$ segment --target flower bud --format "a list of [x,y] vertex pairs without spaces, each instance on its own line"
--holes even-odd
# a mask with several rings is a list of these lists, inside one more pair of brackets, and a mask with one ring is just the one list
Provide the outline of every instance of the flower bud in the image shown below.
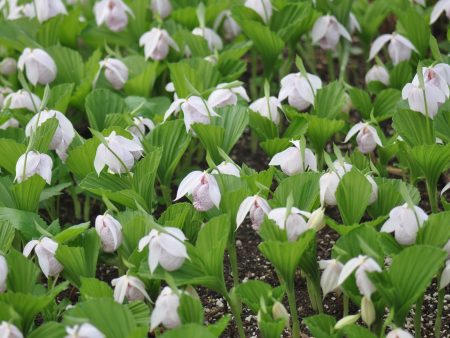
[[324,298],[328,293],[339,290],[339,285],[338,281],[344,265],[335,259],[331,259],[329,260],[320,260],[319,265],[320,269],[324,270],[321,276],[320,283],[323,293]]
[[236,218],[236,224],[238,228],[241,225],[245,218],[247,214],[249,214],[253,229],[258,232],[260,226],[264,220],[265,215],[269,213],[271,209],[267,201],[258,195],[255,195],[245,198],[241,204],[238,210]]
[[220,163],[212,172],[212,174],[216,174],[229,175],[237,177],[240,177],[240,171],[238,167],[235,164],[227,162],[223,161],[225,162]]
[[287,98],[288,98],[288,103],[300,111],[307,109],[310,105],[314,105],[315,95],[318,89],[322,88],[322,81],[318,76],[307,73],[306,77],[300,72],[298,73],[289,74],[281,79],[281,87],[278,98],[281,102]]
[[68,14],[64,4],[61,0],[34,0],[34,4],[36,11],[36,15],[39,22],[41,23],[50,19],[60,14]]
[[169,53],[169,49],[171,46],[174,50],[179,51],[179,48],[175,41],[171,38],[168,32],[163,29],[153,28],[148,32],[144,33],[140,38],[139,43],[140,46],[144,46],[144,52],[146,59],[161,60],[165,59]]
[[63,269],[63,267],[55,257],[56,252],[58,247],[58,243],[48,237],[44,237],[40,240],[32,240],[26,244],[23,251],[24,256],[28,257],[34,249],[36,255],[38,259],[39,265],[42,271],[47,278],[50,276],[53,277],[57,276]]
[[308,229],[316,229],[314,230],[319,231],[326,225],[325,218],[325,210],[323,207],[319,207],[321,208],[316,209],[311,215],[307,223]]
[[361,317],[365,324],[366,323],[369,327],[372,325],[376,318],[376,314],[375,310],[374,305],[370,298],[368,298],[365,296],[363,296],[361,302]]
[[180,304],[180,300],[177,294],[174,293],[170,288],[166,286],[161,292],[156,301],[155,306],[151,315],[151,326],[150,331],[152,331],[161,324],[166,328],[171,329],[181,325],[181,321],[178,314],[178,308]]
[[80,325],[76,325],[72,327],[66,327],[66,331],[67,335],[66,334],[65,338],[105,338],[105,335],[99,331],[96,327],[89,323],[84,323]]
[[95,222],[95,228],[101,240],[103,251],[110,253],[116,251],[120,246],[122,242],[122,225],[115,218],[108,214],[103,215],[97,215]]
[[217,30],[222,24],[225,39],[230,40],[237,36],[241,31],[240,27],[237,23],[233,18],[230,10],[225,10],[219,14],[214,23],[214,29]]
[[124,85],[128,80],[128,69],[126,65],[120,60],[111,58],[108,58],[100,62],[100,67],[105,69],[105,76],[108,81],[114,89],[118,90],[122,89]]
[[17,69],[17,63],[15,59],[8,57],[7,57],[0,62],[0,74],[7,76],[15,73]]
[[381,140],[379,137],[375,128],[366,123],[359,122],[352,127],[345,138],[344,142],[348,142],[356,133],[358,138],[356,138],[359,150],[364,154],[370,153],[370,152],[374,151],[377,145],[382,146]]
[[351,325],[357,322],[360,317],[360,314],[355,314],[357,315],[349,315],[345,317],[344,317],[337,322],[334,327],[335,330],[339,330],[346,326]]
[[220,204],[221,194],[216,179],[212,175],[198,171],[194,171],[187,175],[181,182],[177,192],[176,200],[180,199],[183,196],[188,194],[192,195],[194,207],[199,211],[205,211],[209,210],[215,206],[218,208]]
[[145,299],[151,300],[145,289],[144,283],[138,278],[133,276],[124,275],[120,277],[112,280],[111,284],[114,288],[114,300],[119,303],[122,304],[125,298],[130,302],[137,301],[142,301]]
[[403,61],[409,60],[411,56],[411,52],[413,51],[417,52],[417,50],[410,40],[401,35],[397,33],[391,34],[384,34],[378,37],[373,43],[371,47],[370,52],[369,60],[373,59],[379,52],[385,44],[389,42],[388,51],[390,57],[395,65]]
[[246,101],[250,100],[248,96],[244,87],[243,86],[239,86],[227,88],[228,83],[224,83],[217,85],[217,87],[210,95],[208,99],[208,103],[213,109],[227,106],[228,105],[236,105],[238,101],[238,96],[242,97]]
[[314,44],[319,44],[322,49],[329,50],[335,50],[341,36],[351,42],[351,36],[343,25],[339,23],[336,17],[330,15],[326,15],[317,19],[313,27],[312,32],[312,39]]
[[25,48],[23,52],[19,58],[17,66],[21,71],[25,71],[27,78],[31,84],[35,85],[40,84],[45,85],[50,83],[54,81],[56,77],[57,73],[57,67],[54,61],[50,55],[42,49],[36,48],[35,49]]
[[7,287],[7,283],[8,267],[6,259],[3,255],[0,255],[0,293],[1,293],[5,292]]
[[2,321],[0,325],[0,337],[5,338],[23,338],[24,336],[16,326],[5,321]]
[[38,96],[22,89],[14,93],[9,94],[4,100],[4,106],[13,109],[26,109],[32,112],[37,113],[41,104],[41,100]]
[[388,72],[384,66],[374,65],[367,73],[365,77],[365,81],[367,85],[371,82],[377,81],[389,86],[390,82],[390,76]]
[[268,215],[268,218],[274,221],[278,225],[280,229],[285,229],[287,234],[287,239],[292,242],[297,240],[299,236],[308,230],[307,224],[303,216],[309,217],[310,213],[305,212],[298,209],[294,207],[292,207],[289,214],[287,214],[287,208],[277,208],[270,211]]
[[251,104],[248,108],[255,112],[260,114],[260,115],[269,119],[277,125],[280,121],[281,116],[278,109],[282,110],[282,105],[278,98],[274,97],[265,97],[258,99]]
[[290,317],[289,313],[288,312],[282,303],[276,301],[273,306],[272,309],[272,315],[275,320],[281,319],[284,321],[285,325],[285,327],[289,327]]
[[267,24],[269,21],[272,15],[273,9],[272,10],[272,5],[270,0],[246,0],[245,5],[245,7],[247,7],[255,11],[262,18],[263,22]]
[[133,15],[133,13],[129,7],[121,0],[101,0],[94,5],[94,12],[96,20],[97,25],[99,26],[105,23],[110,30],[114,32],[118,32],[123,31],[126,27],[128,23],[128,18],[127,14]]

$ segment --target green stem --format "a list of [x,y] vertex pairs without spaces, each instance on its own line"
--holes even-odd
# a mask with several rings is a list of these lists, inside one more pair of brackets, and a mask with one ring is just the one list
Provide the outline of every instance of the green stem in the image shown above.
[[231,243],[228,248],[229,257],[231,268],[233,280],[234,287],[237,287],[239,284],[239,274],[237,262],[237,257],[236,248],[234,244],[235,243]]
[[343,317],[344,317],[348,316],[349,312],[349,298],[348,296],[344,294],[343,297]]
[[390,325],[394,316],[394,312],[391,308],[388,315],[388,316],[384,322],[381,329],[380,334],[380,338],[381,338],[385,336],[386,329],[388,325]]
[[307,287],[308,293],[312,307],[315,311],[319,313],[323,313],[323,308],[322,299],[320,291],[320,287],[309,278],[306,278],[307,283]]
[[435,213],[439,212],[438,211],[438,201],[437,196],[436,185],[433,185],[429,183],[429,180],[427,180],[426,183],[427,191],[430,204],[432,212]]
[[241,307],[237,304],[236,303],[235,299],[232,299],[232,298],[228,293],[225,297],[225,299],[228,303],[229,304],[234,317],[235,317],[236,327],[237,325],[239,336],[241,338],[245,338],[245,333],[241,317]]
[[161,188],[162,195],[164,200],[164,202],[166,205],[166,207],[170,206],[172,202],[171,197],[171,192],[170,188],[166,186],[161,184],[160,188]]
[[330,81],[334,81],[336,78],[335,70],[334,67],[334,63],[332,53],[333,52],[329,51],[327,53],[327,61],[329,77],[330,77]]
[[416,338],[421,338],[421,326],[422,308],[424,297],[424,295],[421,295],[417,301],[416,303],[415,310],[415,317],[414,321],[415,335]]
[[299,338],[300,336],[300,325],[299,321],[298,316],[296,301],[294,285],[294,281],[293,280],[291,281],[287,281],[286,286],[289,305],[292,322],[292,337],[295,338]]
[[344,82],[345,78],[345,70],[346,70],[349,58],[349,43],[345,41],[342,45],[341,47],[342,49],[342,53],[339,54],[340,58],[339,62],[340,66],[339,77],[339,82],[342,83]]
[[78,198],[78,196],[75,190],[75,188],[74,188],[70,190],[74,208],[74,214],[76,219],[79,220],[81,219],[81,204]]
[[444,303],[445,289],[441,289],[438,293],[438,305],[437,309],[435,325],[434,330],[435,334],[435,338],[440,338],[441,334],[441,329],[442,317],[443,307]]
[[90,197],[86,195],[83,208],[83,218],[85,222],[89,221],[90,215]]

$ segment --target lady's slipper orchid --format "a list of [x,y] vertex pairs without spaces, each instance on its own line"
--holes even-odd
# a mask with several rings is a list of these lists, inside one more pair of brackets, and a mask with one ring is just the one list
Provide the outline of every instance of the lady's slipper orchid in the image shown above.
[[314,44],[319,44],[322,49],[329,50],[335,50],[341,36],[351,42],[351,37],[349,33],[343,25],[339,23],[336,17],[330,15],[326,15],[317,19],[312,29],[312,39]]
[[155,125],[151,119],[141,116],[137,116],[133,118],[133,125],[127,128],[128,131],[134,135],[137,139],[141,140],[145,137],[146,133],[146,129],[150,131],[154,129]]
[[320,283],[323,293],[324,298],[328,293],[333,292],[340,292],[340,286],[338,283],[339,277],[342,271],[343,264],[335,259],[331,259],[329,260],[320,260],[319,265],[320,269],[324,270],[321,276]]
[[192,195],[194,207],[199,211],[207,211],[214,207],[219,207],[221,199],[221,194],[216,180],[213,175],[199,171],[193,171],[186,176],[180,183],[175,201],[186,195]]
[[437,21],[437,20],[442,13],[445,12],[447,18],[450,19],[450,0],[440,0],[434,5],[430,18],[430,24],[432,24]]
[[127,275],[124,275],[120,277],[112,280],[111,284],[114,288],[114,300],[121,304],[124,302],[125,298],[130,302],[137,301],[143,301],[144,299],[151,300],[145,289],[145,285],[141,280],[136,277]]
[[230,10],[225,10],[220,13],[217,17],[214,23],[214,29],[217,31],[220,26],[222,25],[225,39],[230,40],[239,35],[241,31],[240,27],[237,23],[233,18]]
[[107,58],[100,62],[100,69],[105,68],[105,76],[108,81],[114,89],[118,90],[122,89],[124,85],[128,80],[128,69],[126,65],[121,61],[117,59],[111,58]]
[[46,154],[33,151],[28,151],[20,156],[16,164],[16,173],[15,180],[20,183],[31,177],[35,175],[40,175],[50,186],[51,182],[53,161],[52,161],[51,157]]
[[161,19],[163,19],[167,17],[171,14],[172,10],[172,6],[170,0],[151,0],[151,8],[153,12],[158,14]]
[[25,71],[27,78],[31,84],[35,85],[40,84],[45,85],[50,83],[54,81],[56,77],[57,73],[57,67],[52,57],[45,51],[41,49],[37,48],[33,49],[29,48],[25,48],[18,60],[17,66],[21,71]]
[[169,52],[170,47],[179,52],[179,48],[175,41],[171,38],[168,32],[164,29],[152,28],[151,30],[145,33],[140,37],[139,44],[140,46],[144,46],[144,52],[146,59],[158,60],[162,60],[166,58]]
[[396,207],[390,211],[388,220],[384,224],[381,229],[382,232],[394,232],[396,241],[402,245],[410,245],[415,243],[418,230],[428,218],[428,216],[422,208],[415,206],[411,209],[406,203],[401,206]]
[[225,161],[221,163],[210,173],[214,174],[231,175],[231,176],[240,177],[240,169],[234,163],[226,162]]
[[97,25],[100,26],[105,23],[110,30],[114,32],[119,32],[124,30],[128,24],[128,14],[133,15],[133,13],[129,7],[121,0],[101,0],[94,5],[94,12]]
[[359,150],[364,154],[370,153],[370,152],[374,151],[377,145],[382,147],[382,143],[379,137],[375,128],[367,123],[359,122],[352,127],[349,131],[344,141],[345,143],[349,141],[355,134],[358,134],[356,138]]
[[2,321],[0,325],[0,337],[9,338],[22,338],[24,337],[20,330],[14,325],[6,321]]
[[387,338],[414,338],[414,336],[408,332],[399,328],[396,328],[388,333],[386,337]]
[[169,116],[181,110],[183,111],[184,115],[184,123],[187,131],[191,130],[191,125],[195,123],[206,124],[210,124],[212,116],[219,116],[207,102],[202,98],[198,96],[191,96],[186,99],[176,99],[171,105],[164,115],[164,121],[168,119]]
[[95,222],[95,227],[96,231],[100,238],[103,250],[104,251],[110,253],[116,251],[120,246],[122,242],[122,226],[119,221],[110,215],[106,214],[104,215],[97,215]]
[[42,271],[47,278],[50,276],[53,277],[57,276],[63,269],[63,267],[60,263],[55,257],[56,252],[58,248],[58,243],[48,237],[44,237],[39,240],[32,240],[26,244],[23,250],[24,256],[28,257],[34,249],[35,255],[37,256],[39,265]]
[[303,111],[309,107],[310,105],[314,105],[315,95],[318,89],[322,88],[322,83],[321,79],[317,76],[312,74],[307,73],[305,78],[300,72],[298,73],[289,74],[281,80],[281,87],[278,98],[281,102],[287,98],[290,105],[301,111]]
[[372,283],[367,274],[369,272],[381,272],[382,270],[376,261],[370,257],[360,255],[360,256],[350,259],[344,266],[338,280],[338,285],[342,285],[349,276],[356,270],[355,276],[356,278],[356,284],[361,294],[370,299],[371,295],[376,291],[376,287]]
[[237,228],[241,225],[245,218],[248,213],[251,221],[252,227],[254,230],[258,231],[260,226],[264,220],[265,215],[268,215],[271,209],[267,201],[263,198],[257,195],[253,195],[255,196],[250,196],[244,199],[239,208],[237,213],[236,222]]
[[269,119],[277,125],[280,121],[280,115],[279,110],[282,110],[282,106],[280,100],[275,97],[263,97],[258,99],[251,104],[250,104],[249,108],[253,111],[260,114],[260,115]]
[[18,128],[19,126],[19,121],[17,119],[13,118],[10,118],[2,124],[0,126],[0,130],[4,130],[10,128]]
[[149,249],[148,261],[150,272],[153,273],[158,265],[167,271],[175,271],[181,267],[188,256],[186,247],[183,241],[187,240],[184,234],[180,229],[172,227],[164,227],[165,232],[161,232],[155,229],[150,231],[150,233],[139,241],[139,251],[142,251],[147,245]]
[[280,208],[272,209],[268,214],[268,218],[272,220],[277,224],[280,229],[285,229],[287,234],[287,240],[291,242],[297,240],[299,236],[308,230],[308,225],[304,217],[308,218],[312,215],[308,212],[302,211],[297,208],[292,207],[288,215],[288,209],[283,207],[284,208]]
[[213,29],[205,27],[196,27],[192,32],[193,35],[195,35],[203,37],[206,41],[210,50],[213,52],[215,50],[221,50],[223,47],[223,43],[221,38],[220,37]]
[[291,176],[298,174],[307,170],[317,171],[317,160],[315,154],[309,148],[301,149],[300,141],[296,140],[290,141],[295,147],[290,147],[283,151],[274,155],[272,159],[269,163],[269,165],[279,165],[281,169],[286,175]]
[[72,327],[67,327],[66,330],[67,336],[66,334],[65,338],[105,338],[105,335],[99,331],[96,327],[89,323],[84,323],[80,325],[76,325]]
[[272,10],[272,5],[270,0],[246,0],[245,4],[244,6],[253,10],[262,18],[263,22],[267,24],[269,21],[272,15],[273,9]]
[[375,65],[371,68],[370,68],[365,77],[365,81],[367,85],[371,82],[377,81],[382,83],[387,86],[389,86],[390,82],[390,76],[387,70],[384,66],[376,65]]
[[178,312],[178,308],[180,304],[179,296],[166,286],[163,289],[159,295],[155,303],[155,306],[151,315],[151,326],[150,331],[152,331],[161,324],[166,328],[171,329],[181,325],[181,321]]
[[41,23],[60,14],[67,14],[67,11],[62,0],[34,0],[34,4],[36,11],[36,15],[39,22]]
[[372,60],[379,52],[385,44],[389,42],[388,51],[389,55],[392,60],[394,65],[396,65],[399,63],[410,59],[412,51],[418,52],[416,48],[412,43],[412,42],[403,36],[397,33],[393,33],[391,34],[384,34],[378,37],[373,43],[371,47],[370,52],[369,60]]
[[214,109],[224,107],[228,105],[236,105],[238,100],[238,96],[239,96],[248,102],[250,100],[244,87],[242,86],[228,87],[231,85],[226,83],[221,84],[217,85],[216,89],[211,93],[208,99],[208,105]]
[[105,138],[106,145],[102,143],[98,146],[94,162],[94,166],[98,176],[105,166],[108,166],[108,171],[114,174],[120,174],[128,172],[133,168],[135,161],[142,156],[143,149],[141,145],[135,141],[116,134],[113,130],[110,135]]
[[32,93],[22,89],[14,93],[9,94],[4,100],[4,107],[12,109],[26,109],[32,112],[37,113],[41,104],[40,98],[36,95]]
[[59,157],[64,161],[67,157],[67,150],[73,140],[75,136],[75,130],[71,122],[65,115],[58,111],[54,110],[44,110],[39,113],[34,115],[27,125],[25,129],[25,133],[28,138],[37,130],[35,129],[40,126],[46,121],[53,118],[56,118],[58,122],[58,125],[48,149],[55,150]]

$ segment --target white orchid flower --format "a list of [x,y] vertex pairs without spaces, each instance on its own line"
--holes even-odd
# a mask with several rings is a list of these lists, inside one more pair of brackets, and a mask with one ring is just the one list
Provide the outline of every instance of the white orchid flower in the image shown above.
[[95,227],[96,231],[100,238],[103,250],[104,251],[110,253],[116,251],[120,246],[122,242],[122,226],[119,221],[109,214],[103,215],[97,215],[95,222]]
[[36,95],[32,93],[22,89],[14,93],[9,94],[4,100],[4,106],[13,109],[26,109],[32,112],[38,112],[41,102],[40,98]]
[[432,24],[437,21],[437,20],[442,13],[445,12],[447,18],[450,19],[450,0],[439,0],[435,5],[431,13],[430,20],[430,24]]
[[58,125],[48,149],[55,150],[59,157],[64,161],[67,157],[67,150],[70,145],[75,137],[75,130],[71,122],[65,115],[58,111],[54,110],[44,110],[39,113],[34,115],[27,125],[25,129],[25,133],[28,138],[36,131],[36,129],[46,121],[53,118],[56,118],[58,122]]
[[214,207],[219,208],[221,197],[220,190],[216,180],[213,175],[199,171],[193,171],[186,176],[180,183],[175,201],[186,195],[192,195],[194,207],[199,211],[207,211]]
[[314,105],[315,95],[318,89],[322,88],[322,81],[318,76],[307,73],[305,78],[300,72],[298,73],[289,74],[281,79],[281,87],[278,98],[280,102],[288,98],[289,105],[290,105],[301,111],[307,109],[310,105]]
[[333,292],[340,292],[340,286],[338,283],[339,277],[342,271],[343,264],[335,259],[331,259],[329,260],[320,260],[319,265],[320,269],[324,270],[321,276],[320,283],[323,293],[324,298],[328,293]]
[[390,82],[390,76],[387,70],[384,66],[376,65],[372,66],[365,76],[365,81],[367,85],[371,82],[377,81],[382,83],[387,86],[389,86]]
[[94,12],[97,26],[104,24],[113,32],[119,32],[125,29],[128,24],[128,14],[133,16],[133,13],[129,7],[121,0],[102,0],[97,2],[94,6]]
[[274,221],[278,226],[281,230],[286,230],[287,236],[288,241],[292,242],[297,240],[299,236],[305,232],[309,229],[307,222],[304,217],[309,218],[311,217],[311,213],[304,211],[300,210],[296,207],[292,207],[288,212],[287,208],[280,208],[272,209],[268,214],[268,218]]
[[352,34],[356,31],[362,32],[361,31],[361,27],[359,23],[359,22],[354,14],[355,13],[350,12],[349,15],[349,28],[350,34]]
[[154,129],[155,125],[151,119],[141,116],[137,116],[133,118],[133,125],[127,128],[127,130],[140,140],[141,140],[145,137],[147,128],[150,131]]
[[312,39],[314,44],[319,44],[322,49],[329,50],[334,50],[339,42],[341,36],[351,42],[352,41],[351,37],[349,33],[343,25],[339,23],[336,17],[329,15],[325,15],[317,19],[312,29]]
[[53,161],[52,161],[51,157],[46,154],[33,151],[28,151],[20,156],[16,164],[16,173],[15,180],[20,183],[31,177],[35,175],[40,175],[50,186],[51,182]]
[[273,9],[272,10],[272,5],[270,0],[246,0],[244,6],[253,10],[262,18],[263,22],[267,24],[269,21],[272,15]]
[[53,277],[57,276],[63,269],[63,267],[60,263],[55,257],[56,252],[58,247],[58,243],[48,237],[44,237],[39,240],[32,240],[26,244],[23,250],[23,256],[28,257],[34,249],[36,257],[37,256],[39,265],[42,271],[47,278],[50,276]]
[[241,225],[248,213],[250,218],[253,229],[257,231],[259,230],[261,224],[263,223],[265,215],[268,215],[271,209],[267,201],[263,198],[257,195],[253,195],[255,196],[250,196],[244,199],[239,208],[237,213],[236,220],[236,224],[238,228]]
[[325,218],[325,210],[323,207],[319,207],[319,208],[313,211],[309,217],[307,224],[308,229],[314,229],[318,231],[325,227],[326,223]]
[[153,273],[158,265],[167,271],[174,271],[180,268],[184,264],[185,259],[189,258],[185,244],[183,242],[187,239],[181,229],[173,227],[165,227],[165,232],[161,232],[156,230],[151,230],[149,234],[141,239],[138,247],[140,252],[148,245],[149,251],[148,261],[150,272]]
[[202,98],[198,96],[191,96],[186,99],[176,99],[170,106],[163,117],[165,122],[169,117],[171,115],[182,110],[184,114],[184,123],[187,131],[191,130],[191,125],[195,123],[206,124],[210,124],[212,116],[219,116],[207,102]]
[[66,327],[66,331],[67,335],[66,334],[65,338],[105,338],[105,335],[99,331],[96,327],[89,323],[84,323],[80,325],[76,325],[72,327]]
[[25,48],[18,60],[17,66],[21,71],[25,71],[27,78],[31,84],[35,85],[38,84],[46,85],[54,81],[56,77],[57,73],[57,67],[52,57],[45,51],[41,49],[37,48],[33,49],[29,48]]
[[[105,77],[114,89],[118,90],[122,89],[125,84],[128,80],[128,69],[126,65],[121,61],[117,59],[111,58],[107,58],[99,62],[100,66],[99,73],[103,67],[105,71]],[[94,84],[96,81],[94,79]]]
[[64,4],[61,0],[33,0],[36,11],[36,15],[39,22],[41,23],[50,19],[60,14],[68,14]]
[[250,100],[244,87],[242,86],[229,87],[229,83],[222,83],[217,85],[216,89],[211,93],[208,99],[208,105],[214,109],[227,106],[228,105],[236,105],[238,100],[238,96],[242,97],[246,102],[250,101]]
[[[0,125],[0,129],[3,130],[10,128],[18,128],[19,126],[19,121],[16,119],[14,118],[10,118],[2,124]],[[1,109],[1,105],[0,103],[0,107]]]
[[416,48],[412,43],[412,42],[405,37],[397,33],[393,33],[391,34],[384,34],[378,37],[373,43],[371,47],[370,52],[369,60],[371,60],[376,56],[386,43],[389,43],[388,50],[389,55],[392,60],[394,65],[396,65],[399,63],[410,59],[412,51],[418,52]]
[[17,70],[17,63],[15,59],[10,57],[5,57],[0,63],[0,74],[7,76],[14,74]]
[[240,34],[241,30],[240,26],[237,23],[233,18],[230,10],[225,10],[220,13],[217,17],[214,23],[214,29],[217,31],[220,26],[222,25],[225,39],[230,40],[231,40]]
[[156,328],[161,324],[168,329],[172,329],[182,324],[178,313],[178,309],[180,302],[178,295],[171,290],[170,287],[165,286],[159,295],[155,303],[155,306],[151,315],[151,326],[150,331],[152,331]]
[[291,176],[301,173],[307,170],[317,171],[317,160],[315,154],[309,148],[301,149],[301,145],[299,140],[292,140],[291,143],[295,146],[285,149],[285,150],[274,155],[272,159],[269,163],[269,165],[279,165],[281,169],[286,175]]
[[140,46],[144,46],[144,52],[146,59],[158,60],[162,60],[166,58],[169,52],[170,47],[179,52],[179,48],[175,41],[171,38],[168,32],[164,29],[152,28],[151,30],[145,33],[140,37],[139,44]]
[[171,14],[172,10],[172,6],[170,0],[151,0],[151,8],[153,12],[158,14],[161,19],[163,19],[167,17]]
[[0,255],[0,293],[2,293],[6,291],[7,287],[7,281],[8,269],[8,265],[6,259],[3,255]]
[[195,35],[203,37],[206,41],[210,50],[213,52],[215,50],[221,50],[223,47],[223,43],[221,38],[220,37],[213,29],[205,27],[198,27],[193,29],[192,34]]
[[150,298],[147,292],[146,292],[144,283],[137,277],[126,275],[120,277],[112,280],[111,284],[114,288],[114,299],[117,303],[122,304],[126,298],[129,302],[138,301],[142,301],[146,299],[150,301]]
[[105,137],[106,145],[102,143],[98,146],[94,162],[94,166],[98,176],[105,166],[108,166],[108,171],[114,174],[120,174],[125,173],[133,168],[135,161],[142,156],[143,149],[141,145],[135,141],[116,134],[113,130],[108,137]]
[[338,285],[342,285],[349,276],[356,270],[355,276],[356,278],[356,284],[361,294],[370,299],[372,294],[376,291],[376,287],[372,283],[367,274],[369,272],[381,272],[382,270],[376,261],[370,257],[361,255],[356,257],[349,260],[344,266],[338,280]]
[[359,122],[352,127],[349,131],[343,143],[347,143],[355,134],[358,134],[356,138],[359,150],[364,154],[370,153],[370,152],[374,151],[377,145],[382,147],[382,142],[378,135],[376,128],[375,128],[367,123]]
[[0,325],[0,337],[9,338],[22,338],[24,337],[20,330],[14,325],[6,321],[2,321]]
[[33,3],[28,3],[21,5],[17,5],[17,1],[13,1],[9,0],[9,10],[7,18],[9,20],[14,20],[26,17],[27,18],[32,19],[32,18],[36,17],[35,7]]
[[396,328],[388,333],[386,337],[387,338],[414,338],[414,336],[408,332],[399,328]]
[[281,116],[279,110],[282,110],[282,106],[280,101],[278,98],[271,96],[273,97],[263,97],[256,100],[251,104],[250,104],[249,108],[253,111],[260,114],[260,115],[269,119],[276,124],[280,123]]
[[238,167],[235,164],[228,162],[223,161],[210,173],[215,174],[229,175],[237,177],[240,177],[240,171]]
[[410,245],[415,243],[418,230],[428,218],[428,216],[423,209],[417,206],[410,208],[406,203],[401,206],[396,207],[391,210],[389,214],[389,219],[384,224],[381,229],[381,232],[387,232],[389,233],[394,232],[396,241],[402,245]]

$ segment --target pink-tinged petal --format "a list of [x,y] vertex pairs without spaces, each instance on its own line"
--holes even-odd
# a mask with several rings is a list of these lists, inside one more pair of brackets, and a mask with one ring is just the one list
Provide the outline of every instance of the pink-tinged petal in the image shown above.
[[328,29],[328,28],[331,18],[330,16],[323,16],[319,18],[318,18],[315,23],[312,30],[312,37],[313,43],[316,43],[324,37]]
[[249,213],[250,209],[255,201],[255,196],[249,196],[242,201],[239,207],[236,218],[236,226],[237,228],[241,225],[245,218],[248,213]]
[[380,36],[373,42],[373,43],[371,47],[370,52],[369,60],[373,59],[383,47],[387,42],[391,40],[392,36],[391,34],[384,34]]
[[338,285],[342,285],[349,276],[364,262],[365,256],[359,256],[349,260],[343,267],[338,280]]
[[144,295],[144,297],[150,300],[150,298],[148,294],[145,289],[145,287],[142,281],[135,277],[131,276],[127,278],[129,279],[129,284],[130,285],[137,289],[140,293]]
[[214,205],[218,208],[219,208],[220,203],[221,199],[221,195],[219,187],[215,178],[214,177],[214,176],[207,174],[208,175],[208,179],[209,193],[211,199]]
[[360,122],[356,124],[350,129],[345,138],[344,143],[346,143],[356,134],[367,125],[365,124],[361,122]]
[[177,191],[177,195],[176,196],[175,201],[181,198],[187,194],[190,194],[195,188],[197,186],[200,184],[200,181],[204,173],[200,171],[194,171],[190,173],[181,181],[181,182]]
[[26,257],[28,257],[39,242],[38,240],[30,240],[25,246],[23,250],[23,255]]
[[378,146],[382,147],[382,142],[378,135],[377,129],[372,126],[367,126],[368,131],[369,130],[373,137],[377,145],[380,145]]
[[57,70],[57,69],[56,65],[54,61],[48,53],[41,49],[34,49],[32,53],[33,54],[33,58],[46,68],[53,74],[56,74]]

